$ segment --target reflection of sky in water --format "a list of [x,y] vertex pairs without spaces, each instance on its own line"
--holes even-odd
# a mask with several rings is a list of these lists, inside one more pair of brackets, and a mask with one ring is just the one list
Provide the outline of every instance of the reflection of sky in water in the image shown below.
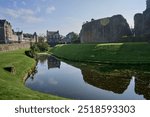
[[[89,85],[85,80],[84,82],[82,71],[78,68],[72,66],[66,63],[62,62],[60,62],[60,68],[52,68],[48,69],[48,62],[47,59],[44,63],[42,62],[43,63],[38,62],[37,67],[37,71],[38,71],[34,76],[33,75],[34,79],[28,78],[25,85],[30,88],[38,91],[52,94],[60,96],[65,97],[76,99],[144,99],[143,96],[137,95],[135,92],[135,83],[134,78],[132,78],[126,90],[121,94],[114,93],[113,91],[109,90],[110,91],[103,89],[97,87],[92,84],[89,83]],[[100,83],[102,82],[97,82]]]

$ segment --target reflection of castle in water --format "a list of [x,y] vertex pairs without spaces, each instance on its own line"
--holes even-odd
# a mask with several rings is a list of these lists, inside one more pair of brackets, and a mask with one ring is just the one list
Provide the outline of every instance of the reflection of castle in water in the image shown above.
[[60,68],[61,63],[58,59],[53,56],[48,56],[47,61],[48,65],[48,69],[53,68]]
[[96,87],[109,91],[111,91],[115,93],[121,94],[127,89],[131,79],[125,77],[119,76],[109,76],[103,75],[100,73],[95,71],[85,70],[86,69],[82,70],[83,77],[85,81],[86,82]]
[[136,77],[135,84],[135,92],[140,95],[143,95],[145,99],[146,98],[148,100],[150,100],[150,79],[148,78],[143,78],[145,79],[141,78],[143,79],[137,78]]
[[[105,89],[103,90],[111,91],[115,93],[122,94],[125,92],[129,85],[131,80],[130,78],[120,75],[117,76],[117,75],[114,76],[104,75],[98,72],[89,70],[87,69],[82,69],[82,73],[83,75],[84,81],[98,88]],[[143,75],[143,76],[140,77],[142,78],[136,78],[135,81],[135,93],[139,95],[143,95],[145,99],[146,99],[150,100],[150,80],[148,76]]]

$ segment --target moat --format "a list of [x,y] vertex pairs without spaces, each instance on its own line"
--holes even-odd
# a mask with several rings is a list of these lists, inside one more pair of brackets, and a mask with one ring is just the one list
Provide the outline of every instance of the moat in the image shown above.
[[147,75],[143,76],[143,73],[141,76],[137,75],[138,74],[134,72],[129,74],[122,73],[118,73],[117,74],[118,70],[113,70],[116,72],[111,73],[110,74],[108,70],[109,75],[102,71],[106,71],[107,70],[100,68],[103,70],[97,69],[101,64],[92,65],[83,63],[68,63],[61,61],[54,57],[50,56],[43,56],[38,59],[37,65],[34,73],[26,80],[25,85],[27,87],[33,90],[35,90],[41,92],[55,95],[63,97],[72,99],[91,100],[139,100],[150,99],[150,80]]

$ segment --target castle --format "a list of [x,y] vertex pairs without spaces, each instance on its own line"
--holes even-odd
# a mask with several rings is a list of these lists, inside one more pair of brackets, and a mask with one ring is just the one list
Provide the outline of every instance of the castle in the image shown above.
[[13,39],[11,38],[13,34],[12,27],[10,23],[11,22],[9,22],[5,20],[0,20],[0,43],[7,43],[11,40]]
[[23,31],[19,32],[15,32],[12,28],[12,27],[11,23],[6,20],[1,20],[0,18],[0,44],[5,44],[16,43],[20,42],[18,43],[25,42],[35,42],[39,41],[38,38],[38,34],[37,36],[36,32],[33,34],[23,34]]
[[147,0],[146,3],[147,9],[149,9],[150,7],[150,0]]
[[134,26],[135,33],[135,36],[140,37],[144,37],[145,40],[147,37],[147,40],[150,36],[150,0],[147,0],[146,3],[146,10],[142,13],[137,13],[134,17],[134,24],[135,28]]
[[82,29],[80,33],[80,37],[81,43],[95,43],[100,42],[98,43],[104,42],[102,43],[111,42],[117,42],[121,40],[121,38],[125,37],[126,36],[131,36],[132,34],[132,33],[128,24],[125,18],[121,15],[114,15],[114,16],[101,19],[96,20],[92,19],[91,22],[85,22],[87,23],[83,24]]
[[125,18],[121,15],[114,15],[114,16],[101,19],[96,20],[92,19],[91,22],[87,22],[84,24],[83,25],[80,33],[80,37],[81,43],[88,43],[107,42],[114,42],[133,41],[149,41],[150,35],[150,0],[147,0],[146,3],[146,10],[142,13],[137,13],[134,17],[134,28],[135,29],[131,30]]

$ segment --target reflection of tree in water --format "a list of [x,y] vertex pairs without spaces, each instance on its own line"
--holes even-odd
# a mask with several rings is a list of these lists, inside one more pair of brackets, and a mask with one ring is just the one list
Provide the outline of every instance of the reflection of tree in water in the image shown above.
[[38,55],[36,59],[42,64],[44,64],[44,63],[47,59],[49,55],[39,55],[39,57]]
[[61,63],[60,60],[59,60],[53,56],[49,56],[48,59],[47,63],[48,61],[48,69],[53,68],[60,68]]
[[84,77],[85,82],[86,82],[96,87],[106,90],[111,91],[115,93],[121,94],[127,89],[131,79],[130,79],[127,77],[122,76],[110,75],[106,75],[99,73],[101,72],[92,71],[89,69],[82,69],[83,79]]
[[31,73],[30,77],[32,80],[33,81],[35,77],[34,77],[36,73],[38,73],[37,67],[32,71],[32,75]]
[[150,100],[150,78],[149,77],[145,78],[143,77],[141,78],[136,78],[135,81],[135,92],[140,95],[143,95],[144,97],[145,98],[149,100]]

